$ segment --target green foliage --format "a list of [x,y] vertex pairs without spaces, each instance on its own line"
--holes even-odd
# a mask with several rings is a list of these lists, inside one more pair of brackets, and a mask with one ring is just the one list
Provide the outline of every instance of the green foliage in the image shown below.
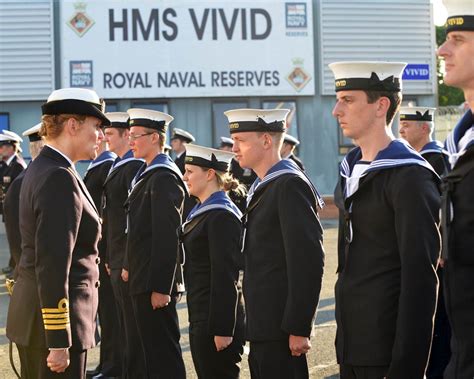
[[[451,87],[444,84],[443,80],[443,76],[440,70],[440,60],[441,59],[437,58],[437,68],[438,90],[438,96],[439,106],[458,105],[464,102],[464,96],[463,91],[457,88]],[[436,42],[438,48],[445,40],[446,35],[444,26],[436,26]]]

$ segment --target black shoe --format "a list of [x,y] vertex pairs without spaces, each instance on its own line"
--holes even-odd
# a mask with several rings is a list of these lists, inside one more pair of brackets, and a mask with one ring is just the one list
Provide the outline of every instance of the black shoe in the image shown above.
[[94,369],[86,371],[86,378],[89,379],[90,379],[99,374],[101,374],[100,372],[100,368],[99,366]]
[[115,379],[116,377],[107,376],[101,373],[98,374],[92,377],[92,379]]

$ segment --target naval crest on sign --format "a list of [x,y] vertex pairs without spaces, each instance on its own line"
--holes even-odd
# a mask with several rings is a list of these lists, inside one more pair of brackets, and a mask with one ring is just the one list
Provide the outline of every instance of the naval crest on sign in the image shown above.
[[76,2],[74,5],[76,12],[73,16],[67,23],[76,33],[80,38],[95,24],[94,20],[89,16],[85,12],[87,5],[85,2]]
[[286,78],[293,87],[297,92],[301,91],[311,79],[311,77],[303,68],[304,60],[300,58],[296,58],[292,60],[294,67],[292,71],[288,74]]

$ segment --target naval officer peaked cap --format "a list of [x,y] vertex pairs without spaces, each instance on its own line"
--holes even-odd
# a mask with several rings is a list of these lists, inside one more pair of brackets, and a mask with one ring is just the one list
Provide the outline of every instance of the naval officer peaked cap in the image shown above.
[[230,110],[223,113],[228,117],[230,133],[243,132],[285,132],[286,128],[286,118],[290,110],[286,109],[238,109],[234,110]]
[[446,33],[453,31],[474,31],[474,0],[444,0],[443,2],[446,7],[448,13],[448,17],[446,23]]
[[78,115],[91,116],[95,117],[101,120],[103,126],[108,126],[110,122],[105,115],[105,104],[104,100],[100,98],[95,91],[81,88],[64,88],[53,91],[48,98],[46,103],[42,104],[42,115],[74,114]]
[[135,126],[139,126],[154,129],[160,132],[165,133],[169,125],[174,119],[171,115],[158,111],[146,109],[136,108],[132,108],[127,111],[129,118],[129,123],[130,127]]
[[16,133],[12,131],[8,130],[3,130],[1,133],[3,137],[1,140],[4,141],[16,142],[20,143],[23,142],[23,139]]
[[39,123],[28,129],[22,133],[23,136],[28,137],[30,142],[34,142],[42,140],[42,139],[39,133],[42,125],[42,123]]
[[285,132],[284,138],[284,142],[285,142],[289,144],[294,146],[298,146],[300,143],[300,141],[296,138],[286,133]]
[[397,92],[401,91],[401,79],[406,63],[400,62],[355,61],[348,62],[336,62],[328,65],[335,77],[335,88],[336,92],[344,90],[386,91],[387,92]]
[[229,165],[235,154],[230,152],[220,150],[191,144],[186,149],[185,163],[198,166],[215,169],[217,171],[228,171]]
[[127,112],[107,112],[109,113],[105,113],[106,117],[111,121],[110,125],[104,127],[106,128],[110,127],[112,128],[116,128],[127,129],[130,127],[129,124],[129,116]]
[[191,143],[195,141],[195,140],[194,136],[190,133],[182,129],[176,128],[173,129],[173,133],[171,139],[171,140],[176,139],[180,139],[186,142],[187,143]]
[[400,121],[426,121],[430,122],[434,120],[434,113],[437,108],[423,107],[400,107],[400,115],[399,117]]
[[233,147],[234,143],[234,142],[231,138],[222,136],[220,138],[221,142],[221,146],[224,146]]

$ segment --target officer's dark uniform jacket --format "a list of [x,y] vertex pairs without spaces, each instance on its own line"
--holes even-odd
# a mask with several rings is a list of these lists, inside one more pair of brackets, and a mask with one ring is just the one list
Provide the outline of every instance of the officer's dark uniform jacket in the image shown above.
[[[5,197],[8,192],[8,190],[11,184],[22,171],[26,168],[26,164],[23,159],[18,156],[19,155],[14,155],[11,161],[7,164],[5,166],[2,173],[1,183],[3,192]],[[0,207],[0,211],[3,215],[3,201]]]
[[305,170],[304,166],[302,162],[297,156],[292,153],[292,154],[285,159],[290,159],[294,161],[302,171],[306,171]]
[[[473,114],[470,109],[463,117],[446,140],[445,146],[449,153],[453,178],[449,182],[445,179],[443,195],[445,200],[443,204],[443,256],[445,260],[445,287],[447,311],[451,326],[452,334],[451,344],[452,354],[451,360],[445,372],[445,378],[470,378],[474,376],[474,293],[473,289],[474,267],[474,199],[473,195],[474,183],[474,127]],[[458,145],[460,140],[471,133],[464,147],[460,149]],[[466,171],[461,175],[462,170]]]
[[236,159],[232,159],[230,166],[230,172],[234,178],[236,178],[239,182],[243,184],[249,189],[253,183],[254,183],[257,178],[257,176],[252,170],[248,169],[244,169],[240,166],[238,161]]
[[245,265],[243,286],[247,318],[246,332],[248,340],[253,342],[287,340],[289,335],[310,337],[320,292],[324,261],[324,253],[322,243],[322,229],[317,212],[318,206],[322,206],[323,202],[309,180],[291,160],[281,160],[270,169],[263,180],[257,179],[249,191],[247,214],[244,218],[244,247]]
[[182,174],[186,173],[185,172],[185,162],[186,152],[184,151],[181,155],[174,160],[174,162],[178,167]]
[[395,140],[377,155],[358,182],[358,188],[352,193],[347,193],[346,178],[350,177],[353,167],[361,158],[361,148],[353,149],[341,164],[341,185],[336,188],[335,198],[344,201],[337,204],[346,217],[346,224],[340,226],[338,279],[336,285],[336,319],[337,323],[336,350],[338,363],[359,366],[388,366],[387,378],[422,378],[426,367],[430,348],[437,291],[437,280],[435,269],[440,249],[440,237],[438,229],[438,220],[440,201],[437,176],[427,162],[404,142]]
[[39,155],[30,165],[23,182],[20,198],[20,227],[22,238],[22,251],[17,280],[10,303],[7,324],[7,335],[9,339],[22,346],[46,348],[64,348],[72,345],[72,349],[83,350],[94,346],[95,319],[97,310],[98,290],[97,244],[100,236],[100,225],[98,212],[88,191],[72,165],[65,156],[46,145]]
[[103,212],[105,233],[107,240],[107,248],[106,261],[110,269],[118,269],[127,268],[124,260],[126,245],[126,217],[124,204],[128,196],[128,189],[139,168],[143,166],[143,160],[135,159],[130,149],[122,159],[116,161],[110,171],[104,184],[104,189]]
[[178,240],[177,229],[181,223],[181,215],[184,199],[187,193],[186,187],[181,178],[181,173],[170,157],[164,154],[159,154],[148,167],[145,163],[137,174],[132,183],[132,188],[125,204],[127,211],[127,240],[126,257],[129,268],[129,291],[130,295],[154,292],[171,295],[178,258]]
[[431,141],[423,147],[419,153],[422,157],[428,161],[435,171],[440,177],[446,174],[449,170],[449,153],[444,149],[442,144],[438,141]]
[[26,170],[23,170],[11,184],[4,200],[4,216],[5,226],[10,252],[15,262],[15,277],[16,275],[16,268],[20,260],[21,252],[21,240],[19,214],[20,191]]
[[[198,204],[191,212],[181,228],[181,239],[184,245],[186,270],[187,301],[190,323],[204,321],[208,323],[208,330],[210,335],[225,336],[233,336],[236,323],[236,317],[237,305],[242,309],[242,304],[238,302],[238,296],[237,283],[239,275],[241,224],[241,213],[224,192],[220,191],[213,194],[202,204]],[[242,327],[243,319],[239,322]]]

